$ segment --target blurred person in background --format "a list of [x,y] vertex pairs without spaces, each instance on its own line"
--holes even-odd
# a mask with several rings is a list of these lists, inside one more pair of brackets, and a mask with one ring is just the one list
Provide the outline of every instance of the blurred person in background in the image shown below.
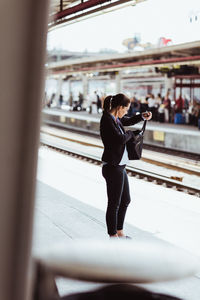
[[162,98],[160,93],[158,93],[156,98],[155,101],[156,99],[155,108],[156,106],[155,113],[155,121],[159,121],[159,109],[162,103]]
[[180,94],[178,98],[177,100],[176,98],[174,109],[176,114],[177,113],[182,113],[182,112],[184,105],[184,100]]
[[63,101],[63,96],[64,95],[60,94],[59,99],[59,103],[60,109],[62,107]]
[[177,124],[184,124],[185,122],[185,115],[183,115],[184,100],[181,95],[181,93],[178,98],[178,99],[175,100],[174,111],[174,123]]
[[79,101],[78,99],[78,104],[82,110],[83,101],[84,101],[83,95],[80,91],[78,97]]
[[196,100],[193,101],[192,115],[192,119],[193,123],[195,126],[199,126],[199,121],[198,121],[200,118],[200,102]]
[[72,110],[73,104],[73,95],[71,91],[70,93],[68,102],[70,107],[70,110]]
[[130,117],[133,116],[136,112],[140,112],[140,104],[138,100],[134,95],[131,99],[130,107],[128,111],[128,114],[126,114]]
[[164,106],[164,121],[168,123],[170,122],[171,105],[171,99],[169,98],[169,94],[168,92],[164,98],[163,104]]
[[152,93],[149,95],[148,102],[148,107],[149,111],[153,112],[152,113],[152,120],[156,121],[155,120],[156,110],[156,100],[153,94]]
[[101,111],[103,108],[104,101],[106,97],[106,94],[103,92],[102,92],[100,97],[101,101]]
[[140,111],[141,113],[147,111],[148,109],[148,101],[149,95],[145,96],[147,97],[142,97],[140,103]]
[[97,91],[94,92],[95,96],[94,99],[95,97],[94,103],[96,103],[97,111],[97,113],[100,113],[101,111],[102,105],[100,97],[98,93],[97,92]]

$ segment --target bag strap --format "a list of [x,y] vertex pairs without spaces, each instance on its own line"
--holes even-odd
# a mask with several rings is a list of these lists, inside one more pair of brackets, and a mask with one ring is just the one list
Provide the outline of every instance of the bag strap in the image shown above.
[[141,134],[143,135],[146,127],[147,120],[144,120],[143,126],[141,130]]

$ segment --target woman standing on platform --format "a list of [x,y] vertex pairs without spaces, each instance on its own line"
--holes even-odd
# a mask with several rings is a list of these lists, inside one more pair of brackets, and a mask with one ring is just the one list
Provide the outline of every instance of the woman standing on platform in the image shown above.
[[130,106],[130,99],[123,94],[118,94],[113,96],[107,96],[104,101],[103,110],[103,115],[100,122],[100,132],[104,147],[104,151],[102,157],[103,166],[102,171],[103,177],[106,179],[108,203],[106,214],[107,231],[110,237],[130,238],[124,234],[123,227],[126,211],[131,199],[130,198],[128,178],[125,167],[128,162],[128,153],[126,148],[126,144],[130,139],[135,137],[133,131],[125,131],[123,125],[128,126],[133,125],[143,120],[150,120],[152,116],[151,112],[147,112],[127,118],[125,115],[128,111]]

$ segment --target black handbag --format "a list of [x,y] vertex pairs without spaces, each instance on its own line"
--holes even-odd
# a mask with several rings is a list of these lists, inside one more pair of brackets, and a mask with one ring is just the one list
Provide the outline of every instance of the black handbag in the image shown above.
[[135,133],[135,137],[129,140],[126,145],[127,145],[127,149],[128,155],[129,160],[139,160],[141,158],[142,154],[143,142],[144,134],[146,126],[147,121],[145,120],[143,124],[143,126],[141,130],[137,130]]

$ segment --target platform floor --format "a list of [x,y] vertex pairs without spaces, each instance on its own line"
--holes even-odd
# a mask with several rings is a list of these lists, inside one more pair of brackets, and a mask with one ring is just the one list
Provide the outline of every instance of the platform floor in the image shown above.
[[[37,187],[37,196],[35,220],[34,248],[38,251],[43,248],[50,247],[57,243],[67,241],[71,239],[88,238],[98,237],[103,239],[107,239],[104,218],[104,213],[100,210],[85,204],[43,183],[38,182]],[[180,280],[165,282],[139,285],[153,291],[160,292],[179,297],[185,300],[199,300],[200,296],[200,278],[194,276]],[[58,278],[57,283],[61,295],[67,295],[73,293],[91,290],[98,287],[102,286],[102,284],[94,283]],[[129,224],[126,224],[126,232],[136,240],[150,240],[154,239],[159,240],[154,235]],[[160,240],[160,242],[165,243],[165,241]]]
[[[35,217],[34,230],[33,249],[39,251],[62,241],[68,241],[72,239],[98,237],[102,239],[108,239],[106,232],[105,221],[105,208],[106,202],[104,181],[101,175],[100,167],[65,156],[46,149],[39,152],[38,182],[37,187]],[[161,187],[132,178],[129,179],[133,201],[128,212],[125,226],[126,232],[136,240],[149,239],[156,239],[163,243],[170,243],[184,248],[197,255],[199,254],[200,242],[198,231],[200,230],[200,206],[198,197],[191,196]],[[192,277],[174,281],[141,285],[148,289],[180,297],[184,300],[200,300],[200,274]],[[61,295],[66,295],[75,292],[90,290],[101,284],[90,283],[60,278],[56,281]],[[144,198],[144,192],[149,196]],[[157,195],[152,199],[152,194]]]

